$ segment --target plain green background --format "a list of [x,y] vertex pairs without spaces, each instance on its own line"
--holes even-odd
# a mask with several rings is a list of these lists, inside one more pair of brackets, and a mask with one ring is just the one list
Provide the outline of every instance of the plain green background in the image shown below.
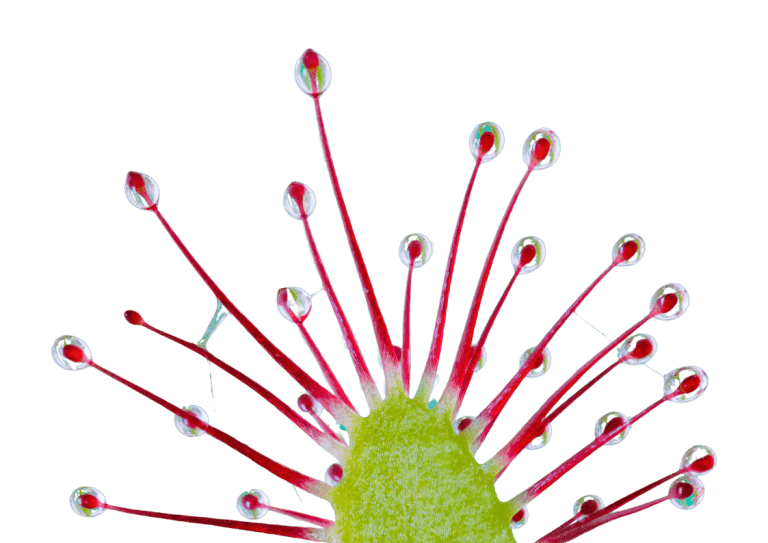
[[[91,371],[68,375],[52,364],[48,348],[59,334],[76,334],[88,341],[97,362],[181,405],[196,403],[208,409],[213,423],[296,469],[319,478],[331,461],[260,399],[220,372],[214,372],[215,413],[204,361],[123,322],[123,310],[138,309],[149,322],[194,341],[202,334],[216,303],[149,214],[128,206],[121,186],[129,168],[146,172],[160,183],[162,211],[207,270],[264,332],[315,375],[320,375],[295,329],[276,313],[273,297],[280,286],[320,289],[300,226],[281,209],[282,191],[294,179],[313,186],[319,203],[311,222],[324,259],[370,365],[376,370],[374,341],[323,163],[311,101],[295,87],[292,66],[306,47],[314,47],[332,63],[333,83],[321,100],[341,183],[390,331],[399,339],[406,271],[396,253],[404,235],[420,231],[434,240],[434,259],[414,275],[413,354],[417,371],[426,358],[450,238],[472,162],[466,143],[472,126],[489,119],[502,125],[507,145],[499,157],[481,168],[461,244],[441,373],[445,380],[482,261],[505,204],[524,169],[519,149],[527,134],[543,125],[558,131],[563,147],[558,164],[531,177],[503,240],[480,318],[485,320],[510,274],[509,252],[517,238],[535,234],[547,244],[547,260],[540,271],[520,279],[488,343],[489,363],[476,377],[461,413],[475,414],[513,373],[521,352],[534,345],[583,288],[608,265],[612,243],[627,231],[644,235],[649,250],[639,266],[614,271],[578,313],[611,337],[644,315],[654,289],[669,281],[681,282],[691,291],[691,308],[680,321],[647,325],[661,347],[651,366],[662,372],[687,364],[701,365],[711,376],[710,391],[693,405],[665,405],[634,427],[626,443],[600,451],[530,505],[531,522],[515,536],[530,543],[569,517],[574,500],[590,492],[611,501],[674,470],[686,448],[700,442],[716,448],[721,465],[704,479],[708,494],[700,509],[685,513],[666,505],[582,537],[585,542],[668,540],[736,541],[761,530],[762,484],[760,461],[765,357],[763,348],[765,151],[764,8],[760,2],[485,2],[481,3],[133,2],[6,2],[0,8],[0,162],[4,176],[3,243],[4,416],[2,517],[14,540],[99,541],[278,541],[268,537],[110,514],[88,521],[71,513],[66,498],[79,485],[97,486],[114,505],[237,519],[234,500],[243,489],[261,488],[275,505],[330,516],[328,506],[294,490],[211,439],[183,439],[168,413]],[[500,498],[507,500],[590,441],[596,418],[613,409],[632,415],[661,396],[661,379],[646,369],[622,367],[554,427],[554,441],[543,450],[523,454],[497,485]],[[479,454],[488,459],[567,375],[606,343],[602,337],[575,316],[552,343],[553,367],[548,376],[526,383]],[[212,350],[292,402],[300,391],[232,320],[209,343]],[[307,326],[357,402],[363,404],[327,300],[319,295]]]

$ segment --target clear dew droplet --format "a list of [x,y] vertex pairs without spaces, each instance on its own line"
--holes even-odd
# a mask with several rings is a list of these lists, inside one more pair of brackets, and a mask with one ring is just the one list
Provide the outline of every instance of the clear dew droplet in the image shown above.
[[513,247],[512,252],[512,263],[515,270],[520,265],[523,252],[525,247],[529,246],[533,246],[535,250],[535,255],[532,260],[523,266],[520,272],[520,275],[528,274],[538,269],[544,262],[546,255],[546,249],[544,243],[540,238],[533,236],[527,236],[517,241]]
[[[537,358],[537,359],[533,366],[526,376],[526,377],[533,378],[539,377],[545,374],[549,369],[551,367],[552,359],[550,352],[548,348],[544,348]],[[523,352],[520,358],[520,367],[523,367],[531,354],[535,351],[537,347],[533,347]]]
[[684,475],[673,482],[670,487],[668,495],[671,503],[676,507],[683,510],[689,510],[694,508],[700,504],[704,499],[705,491],[704,485],[697,477],[690,475]]
[[[595,438],[600,437],[606,431],[610,433],[617,429],[623,424],[629,424],[629,419],[624,414],[617,412],[611,412],[599,418],[595,426]],[[610,440],[604,444],[608,446],[618,444],[625,440],[629,433],[631,426],[627,426],[627,427]]]
[[309,314],[312,308],[312,298],[305,290],[298,287],[289,287],[279,289],[277,295],[277,306],[278,310],[283,317],[290,322],[303,322]]
[[472,356],[476,359],[475,366],[473,370],[476,373],[482,369],[486,364],[488,360],[487,352],[485,346],[480,349],[479,358],[478,357],[478,346],[473,344],[472,348],[473,352]]
[[283,204],[288,215],[295,219],[300,219],[310,217],[316,208],[316,197],[312,189],[308,186],[299,182],[292,182],[286,189],[284,193]]
[[695,445],[686,451],[682,458],[680,468],[683,469],[693,466],[695,476],[699,477],[708,474],[716,467],[717,461],[717,457],[714,450],[710,447],[703,445]]
[[294,73],[296,83],[303,92],[311,96],[318,96],[327,90],[331,82],[331,69],[329,64],[325,58],[311,49],[307,49],[297,61],[295,66]]
[[343,475],[343,467],[339,464],[333,464],[326,469],[325,478],[326,483],[332,486],[337,486],[342,481]]
[[631,336],[624,341],[619,349],[619,358],[626,358],[623,363],[629,365],[640,365],[646,363],[655,356],[658,348],[656,340],[648,334],[640,333]]
[[574,504],[573,511],[573,515],[579,520],[604,508],[604,502],[598,495],[587,495],[578,499]]
[[89,361],[93,359],[88,345],[80,338],[70,335],[63,335],[55,340],[51,350],[53,359],[56,364],[65,370],[74,371],[80,370],[89,367],[87,363],[80,360]]
[[660,299],[668,294],[673,294],[677,297],[677,302],[675,306],[671,308],[668,312],[655,315],[656,319],[665,321],[677,319],[684,314],[688,307],[690,302],[688,291],[681,285],[677,283],[670,283],[661,287],[653,294],[650,305],[652,311]]
[[678,403],[686,403],[694,400],[702,395],[708,386],[708,378],[706,373],[700,368],[696,366],[686,366],[673,370],[664,376],[664,396],[668,395],[672,393],[682,386],[685,390],[669,400]]
[[410,251],[411,243],[415,241],[420,243],[420,250],[414,260],[414,268],[420,268],[430,260],[433,252],[432,243],[424,234],[415,233],[404,237],[399,246],[399,256],[401,261],[406,267],[410,267],[411,258]]
[[548,424],[543,433],[537,437],[532,440],[527,446],[526,444],[526,449],[531,450],[537,450],[542,448],[550,442],[552,438],[552,425]]
[[134,207],[143,210],[147,210],[157,205],[159,201],[160,194],[159,187],[153,178],[145,174],[134,172],[128,172],[125,184],[125,193],[128,200]]
[[69,498],[69,502],[72,509],[76,514],[82,517],[95,517],[101,515],[106,509],[106,498],[98,489],[91,487],[81,487],[73,491]]
[[183,411],[188,412],[199,420],[199,422],[187,417],[183,418],[177,415],[174,418],[176,427],[181,434],[187,437],[198,437],[206,434],[206,429],[209,423],[209,419],[208,415],[204,409],[195,405],[191,405],[187,407],[182,407]]
[[512,517],[510,524],[510,529],[518,529],[524,526],[528,522],[529,518],[529,513],[526,507],[521,507]]
[[268,496],[263,491],[256,489],[241,493],[237,500],[237,509],[241,516],[249,520],[257,520],[262,518],[267,514],[270,503]]
[[489,122],[485,122],[477,125],[473,128],[469,138],[469,147],[472,155],[476,160],[481,152],[484,153],[481,162],[485,163],[496,157],[502,151],[504,144],[504,134],[500,126],[495,123]]
[[528,167],[534,165],[532,169],[541,170],[551,167],[557,160],[560,153],[560,141],[555,132],[547,128],[540,128],[530,134],[523,144],[522,155],[525,162]]
[[626,234],[617,240],[612,249],[612,258],[614,262],[617,262],[617,266],[627,267],[638,263],[643,258],[645,251],[645,243],[642,237],[636,234]]

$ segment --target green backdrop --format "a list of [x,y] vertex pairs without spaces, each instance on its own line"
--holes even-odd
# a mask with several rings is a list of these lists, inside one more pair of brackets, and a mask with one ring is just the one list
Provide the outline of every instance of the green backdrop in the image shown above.
[[[116,505],[237,519],[233,501],[240,491],[257,486],[268,493],[274,505],[330,516],[328,505],[306,495],[301,507],[291,488],[211,439],[183,440],[165,411],[93,371],[65,374],[51,363],[48,346],[62,332],[88,340],[96,361],[178,404],[198,403],[210,411],[213,423],[293,467],[319,477],[331,460],[268,405],[222,372],[214,371],[217,412],[212,411],[206,363],[190,352],[123,322],[122,310],[133,307],[159,328],[196,341],[214,309],[214,300],[151,215],[128,206],[121,186],[127,169],[146,171],[160,182],[163,212],[205,268],[265,333],[314,375],[320,374],[293,327],[278,316],[273,295],[283,285],[319,290],[299,224],[286,217],[279,202],[285,185],[296,178],[315,188],[319,203],[311,222],[329,271],[371,365],[376,366],[372,335],[319,150],[311,103],[293,84],[292,66],[305,46],[316,47],[333,65],[333,82],[322,102],[341,182],[383,310],[394,336],[399,336],[405,269],[396,256],[397,243],[407,232],[423,231],[437,244],[434,260],[414,276],[414,356],[417,373],[426,354],[450,237],[472,162],[466,139],[475,123],[493,119],[504,128],[508,144],[500,158],[481,168],[459,254],[442,366],[443,382],[491,235],[523,170],[519,145],[532,129],[549,125],[563,140],[562,158],[551,170],[533,174],[507,229],[480,318],[484,320],[511,273],[508,253],[519,236],[536,233],[548,244],[548,260],[540,271],[519,280],[490,339],[488,366],[475,378],[462,412],[475,414],[514,372],[520,352],[535,343],[580,291],[608,264],[611,245],[624,232],[639,231],[649,244],[645,260],[637,267],[613,272],[579,312],[612,337],[645,314],[652,291],[669,280],[683,283],[691,291],[692,308],[679,322],[647,325],[661,345],[652,366],[663,372],[682,364],[701,364],[712,379],[711,390],[693,405],[666,405],[635,427],[624,445],[600,451],[531,505],[531,522],[516,537],[528,543],[569,517],[572,501],[588,492],[612,500],[676,469],[684,449],[697,442],[713,446],[720,456],[719,468],[704,480],[708,496],[697,510],[685,514],[668,505],[600,529],[582,541],[733,540],[756,529],[762,497],[755,468],[765,406],[756,404],[765,375],[762,355],[749,352],[764,324],[762,270],[763,126],[757,4],[683,3],[488,3],[462,5],[267,3],[72,3],[3,8],[4,322],[3,526],[18,540],[94,541],[177,540],[268,541],[265,536],[110,514],[88,522],[72,515],[66,495],[78,485],[95,485]],[[544,451],[522,454],[497,485],[501,499],[509,498],[589,441],[595,419],[610,409],[633,414],[661,396],[661,378],[642,368],[622,367],[554,424],[554,440]],[[574,318],[552,342],[553,368],[542,380],[524,382],[478,457],[484,459],[502,445],[557,385],[605,343],[599,335]],[[291,402],[300,390],[231,320],[211,340],[211,349]],[[325,297],[319,295],[307,325],[358,405],[364,404]]]

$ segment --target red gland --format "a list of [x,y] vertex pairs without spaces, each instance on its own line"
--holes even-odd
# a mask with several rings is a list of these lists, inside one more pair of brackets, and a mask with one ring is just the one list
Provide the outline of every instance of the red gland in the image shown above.
[[463,431],[473,422],[472,419],[468,418],[464,418],[458,422],[457,428],[459,432]]
[[531,263],[536,256],[537,252],[534,245],[527,245],[522,248],[520,255],[520,266],[525,266]]
[[278,305],[287,311],[287,312],[295,317],[296,315],[288,304],[288,289],[285,287],[280,287],[277,291],[277,295],[276,300]]
[[341,481],[343,477],[343,469],[341,465],[337,464],[332,464],[328,470],[328,476],[335,481]]
[[711,455],[707,455],[707,456],[697,460],[690,465],[691,470],[700,473],[707,472],[713,468],[715,464],[715,460]]
[[80,506],[86,509],[95,509],[103,506],[104,504],[94,495],[88,494],[84,494],[78,497],[78,501]]
[[657,300],[655,308],[658,312],[663,313],[668,313],[676,306],[678,302],[678,296],[674,293],[668,293]]
[[311,49],[307,49],[303,55],[303,62],[306,68],[310,70],[316,69],[319,65],[319,59],[318,55],[315,51]]
[[251,511],[256,509],[261,505],[257,498],[250,493],[243,498],[241,503],[246,510]]
[[634,348],[629,354],[630,357],[637,359],[641,359],[646,357],[650,355],[653,351],[653,344],[650,340],[644,339],[640,339],[637,343]]
[[302,411],[307,413],[313,411],[314,411],[314,402],[312,398],[307,394],[302,394],[298,399],[298,403],[299,407]]
[[616,417],[607,422],[603,432],[605,434],[610,434],[619,429],[623,425],[625,421],[620,417]]
[[301,183],[296,182],[292,182],[287,189],[288,194],[295,203],[300,211],[302,219],[307,217],[305,210],[305,207],[303,203],[306,191],[306,187]]
[[618,258],[619,262],[625,262],[630,260],[637,253],[639,248],[638,244],[634,241],[629,241],[623,245],[619,251]]
[[580,508],[579,513],[583,515],[590,515],[596,512],[599,508],[599,503],[595,500],[590,499],[586,501],[582,504]]
[[277,299],[277,303],[279,307],[283,309],[291,320],[295,323],[303,323],[306,318],[307,318],[309,313],[307,313],[301,317],[298,317],[291,308],[288,303],[288,289],[283,288],[278,291]]
[[488,132],[484,132],[480,138],[479,147],[479,151],[482,156],[491,150],[495,142],[495,138],[492,132],[486,131]]
[[127,174],[126,184],[133,190],[138,192],[145,188],[145,182],[143,176],[139,173],[131,171]]
[[544,138],[540,138],[536,143],[532,153],[533,157],[539,162],[545,159],[549,153],[551,145],[548,139]]
[[538,369],[544,362],[544,356],[540,353],[532,363],[531,368],[532,369]]
[[411,262],[414,262],[419,256],[422,252],[423,248],[421,242],[417,240],[414,240],[409,243],[408,247],[408,251],[409,257]]
[[125,311],[124,316],[127,322],[133,325],[139,325],[143,323],[143,319],[138,312],[131,310],[127,310],[129,311]]
[[278,290],[277,299],[277,304],[289,311],[290,311],[290,309],[287,303],[287,289],[280,289]]
[[671,499],[684,500],[690,497],[694,492],[694,487],[690,483],[684,482],[678,482],[677,484],[673,485],[671,489],[669,494]]
[[525,515],[525,510],[521,509],[512,517],[512,521],[515,523],[521,522]]
[[85,356],[82,349],[74,345],[65,345],[62,350],[64,357],[73,362],[78,363],[82,362]]
[[700,385],[701,379],[696,375],[691,375],[683,380],[676,392],[679,394],[688,394],[692,393],[698,389]]

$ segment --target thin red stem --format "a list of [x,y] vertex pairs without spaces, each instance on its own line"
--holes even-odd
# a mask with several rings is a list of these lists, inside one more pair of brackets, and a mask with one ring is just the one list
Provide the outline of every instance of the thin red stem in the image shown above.
[[345,445],[347,444],[326,424],[314,410],[311,410],[310,413],[311,416],[326,434],[335,440]]
[[369,407],[373,407],[380,402],[381,398],[361,352],[358,344],[330,281],[329,277],[322,261],[309,225],[307,218],[303,216],[302,220],[310,250],[323,287],[327,294],[333,310],[343,334],[368,403]]
[[566,529],[570,527],[577,519],[583,515],[580,513],[578,513],[548,533],[542,538],[538,539],[536,543],[544,542],[546,539],[556,535],[562,532]]
[[337,457],[341,456],[341,452],[338,447],[332,443],[320,432],[280,399],[260,384],[212,354],[208,350],[163,331],[149,324],[142,319],[141,325],[145,328],[190,350],[203,357],[247,386],[272,405],[325,450]]
[[[678,394],[683,393],[679,390],[663,397],[624,423],[619,425],[613,430],[604,432],[590,443],[537,482],[514,498],[512,502],[516,505],[521,507],[526,505],[534,499],[572,469],[587,458],[597,450],[654,409]],[[497,458],[498,454],[484,465],[490,471],[496,471],[496,479],[500,476],[509,464],[504,458]]]
[[175,521],[207,525],[240,530],[264,533],[298,539],[317,541],[330,541],[330,535],[328,529],[287,526],[221,519],[183,515],[170,514],[133,509],[104,504],[106,509],[129,514]]
[[458,396],[458,392],[465,369],[466,364],[469,364],[467,354],[471,349],[472,340],[484,291],[494,259],[507,223],[516,202],[522,190],[534,167],[532,164],[527,170],[514,193],[502,218],[486,259],[475,293],[455,361],[449,378],[447,387],[440,400],[443,409],[448,410],[455,414],[455,407]]
[[513,275],[495,307],[493,312],[485,326],[477,343],[474,348],[470,350],[467,356],[472,358],[471,363],[466,366],[465,374],[463,378],[456,403],[456,411],[460,408],[469,385],[474,374],[478,359],[481,355],[488,336],[505,301],[510,291],[521,271],[524,266],[520,265],[516,269]]
[[192,414],[177,407],[158,396],[104,368],[91,361],[86,361],[90,366],[154,402],[174,414],[205,430],[207,434],[247,457],[254,462],[287,482],[304,490],[309,493],[326,500],[330,489],[327,484],[302,474],[270,459],[212,425],[206,425],[199,419]]
[[574,539],[602,525],[612,521],[644,510],[669,500],[668,496],[664,496],[641,505],[621,511],[590,520],[582,524],[570,528],[553,537],[546,536],[536,542],[538,543],[565,543]]
[[[318,95],[313,95],[313,99],[315,107],[317,122],[325,159],[335,197],[338,205],[344,228],[366,300],[375,335],[385,371],[385,377],[388,366],[393,369],[396,365],[396,359],[392,343],[366,267],[354,232],[341,191],[331,154],[323,119]],[[390,388],[389,382],[386,389]]]
[[443,341],[445,324],[452,281],[459,243],[468,204],[474,183],[483,157],[479,155],[477,159],[470,179],[465,194],[458,218],[449,253],[433,335],[432,342],[427,363],[414,399],[424,403],[428,401],[433,389]]
[[230,300],[203,269],[176,234],[156,206],[153,211],[179,249],[216,297],[249,333],[285,371],[316,399],[340,422],[350,427],[358,416],[341,401],[321,386],[308,375],[266,337],[258,329]]
[[266,506],[266,510],[293,518],[321,526],[327,528],[335,527],[335,522],[329,520],[306,514],[291,510],[279,508],[271,506]]
[[316,360],[325,378],[334,394],[347,404],[353,411],[357,412],[339,382],[329,365],[320,352],[319,349],[309,334],[303,323],[297,320],[295,322],[303,338],[307,344]]
[[688,468],[681,468],[681,469],[647,485],[628,495],[608,505],[601,510],[595,513],[592,518],[598,518],[606,515],[616,510],[626,504],[636,499],[642,495],[672,479],[690,471]]
[[560,405],[546,417],[538,428],[543,432],[545,428],[555,420],[561,413],[593,386],[615,368],[624,362],[624,361],[630,357],[628,355],[620,358],[610,366],[574,393],[564,402]]
[[411,259],[408,271],[404,306],[403,329],[402,362],[402,377],[403,385],[406,396],[409,396],[410,386],[411,345],[410,332],[410,315],[412,278],[414,267],[414,260]]
[[540,434],[539,429],[543,420],[561,398],[577,383],[580,378],[600,360],[636,330],[656,314],[652,310],[648,315],[627,330],[582,366],[554,393],[548,399],[508,443],[505,447],[496,454],[494,458],[504,458],[507,465],[512,462],[531,440]]
[[476,419],[468,430],[468,436],[478,436],[473,446],[473,450],[477,450],[482,443],[506,404],[520,385],[538,358],[559,330],[589,294],[616,265],[613,261],[610,266],[598,276],[564,313],[546,334],[528,358],[526,363],[520,367],[512,379]]
[[545,539],[563,532],[567,529],[582,525],[590,521],[598,519],[611,513],[626,504],[636,499],[642,495],[672,479],[691,470],[689,468],[683,468],[639,489],[616,501],[587,517],[577,520],[578,515],[563,525],[548,533],[545,537]]
[[479,338],[477,340],[477,347],[483,347],[486,343],[493,327],[496,323],[496,320],[501,312],[501,309],[509,296],[510,292],[524,266],[518,266],[506,286],[494,308],[484,326]]

